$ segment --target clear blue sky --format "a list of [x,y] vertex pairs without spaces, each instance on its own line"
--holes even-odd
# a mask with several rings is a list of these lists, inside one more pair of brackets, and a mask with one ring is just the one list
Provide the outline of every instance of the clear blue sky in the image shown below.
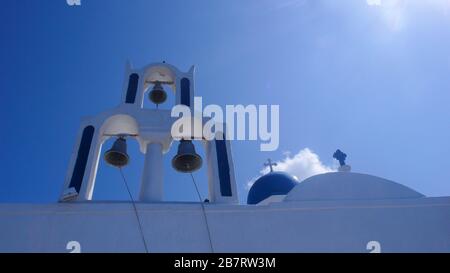
[[[0,202],[53,202],[57,199],[63,183],[81,117],[98,113],[116,105],[120,100],[125,61],[129,59],[136,67],[164,60],[186,71],[193,63],[197,66],[196,95],[201,95],[206,104],[280,104],[280,148],[274,152],[259,152],[259,142],[233,142],[235,170],[242,200],[246,199],[245,183],[258,174],[266,158],[281,160],[285,151],[295,153],[307,147],[319,155],[324,164],[331,165],[334,149],[339,148],[346,152],[354,171],[372,174],[396,181],[431,196],[450,195],[450,3],[444,0],[424,1],[381,0],[381,5],[367,5],[366,1],[278,0],[203,1],[83,0],[81,7],[69,7],[64,0],[11,0],[0,3],[0,94],[2,123],[0,127],[1,163]],[[165,158],[166,199],[171,200],[194,200],[196,196],[189,176],[175,173],[168,164],[177,147],[172,145],[172,150]],[[94,199],[128,199],[119,172],[101,162]],[[143,156],[137,152],[137,144],[130,143],[132,163],[124,170],[136,197]],[[196,175],[204,196],[206,192],[206,175],[203,168]]]

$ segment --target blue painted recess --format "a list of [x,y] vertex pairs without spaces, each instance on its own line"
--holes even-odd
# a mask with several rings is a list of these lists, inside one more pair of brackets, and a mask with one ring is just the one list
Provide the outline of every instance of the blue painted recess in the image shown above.
[[139,75],[135,73],[134,73],[130,75],[126,98],[126,103],[131,104],[133,104],[135,101],[137,91],[138,87],[139,79]]
[[220,191],[222,196],[232,196],[232,192],[230,174],[230,170],[227,149],[226,144],[225,135],[222,135],[223,139],[221,140],[216,139],[215,141],[217,156],[219,174],[220,186]]
[[185,78],[184,78],[182,79],[181,80],[181,104],[190,107],[190,83],[189,79]]
[[89,154],[94,133],[95,129],[93,126],[88,126],[83,129],[82,138],[79,147],[76,161],[70,183],[69,187],[74,187],[78,193],[80,191],[88,159]]

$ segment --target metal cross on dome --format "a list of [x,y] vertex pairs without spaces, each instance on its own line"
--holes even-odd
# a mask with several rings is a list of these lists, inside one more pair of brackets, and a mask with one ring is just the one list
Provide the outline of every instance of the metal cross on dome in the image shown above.
[[340,165],[340,166],[344,166],[345,164],[345,160],[347,156],[347,155],[340,150],[338,148],[334,154],[333,153],[333,158],[337,159],[339,161]]
[[273,166],[277,166],[277,163],[271,161],[270,157],[267,161],[267,163],[264,163],[264,166],[269,166],[270,170],[270,172],[273,172]]

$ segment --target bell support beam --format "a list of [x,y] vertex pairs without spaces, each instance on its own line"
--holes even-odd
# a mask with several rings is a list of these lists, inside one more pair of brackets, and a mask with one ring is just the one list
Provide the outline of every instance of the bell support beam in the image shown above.
[[146,148],[145,159],[142,177],[141,187],[140,191],[139,200],[143,202],[159,202],[163,200],[163,145],[159,143],[152,142],[147,144]]

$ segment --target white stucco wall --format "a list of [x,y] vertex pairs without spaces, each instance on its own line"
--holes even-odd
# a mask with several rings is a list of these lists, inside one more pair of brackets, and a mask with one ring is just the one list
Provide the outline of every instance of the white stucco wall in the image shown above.
[[[450,197],[389,200],[317,201],[287,201],[266,206],[249,206],[205,204],[212,235],[213,246],[216,252],[370,252],[366,248],[368,241],[378,241],[381,245],[381,252],[450,252]],[[85,203],[61,203],[45,205],[19,204],[0,204],[0,252],[70,252],[66,248],[68,241],[79,241],[82,252],[143,252],[144,250],[137,223],[131,203],[111,202],[89,202]],[[190,203],[143,203],[138,206],[148,247],[151,252],[210,252],[206,228],[200,204]]]

